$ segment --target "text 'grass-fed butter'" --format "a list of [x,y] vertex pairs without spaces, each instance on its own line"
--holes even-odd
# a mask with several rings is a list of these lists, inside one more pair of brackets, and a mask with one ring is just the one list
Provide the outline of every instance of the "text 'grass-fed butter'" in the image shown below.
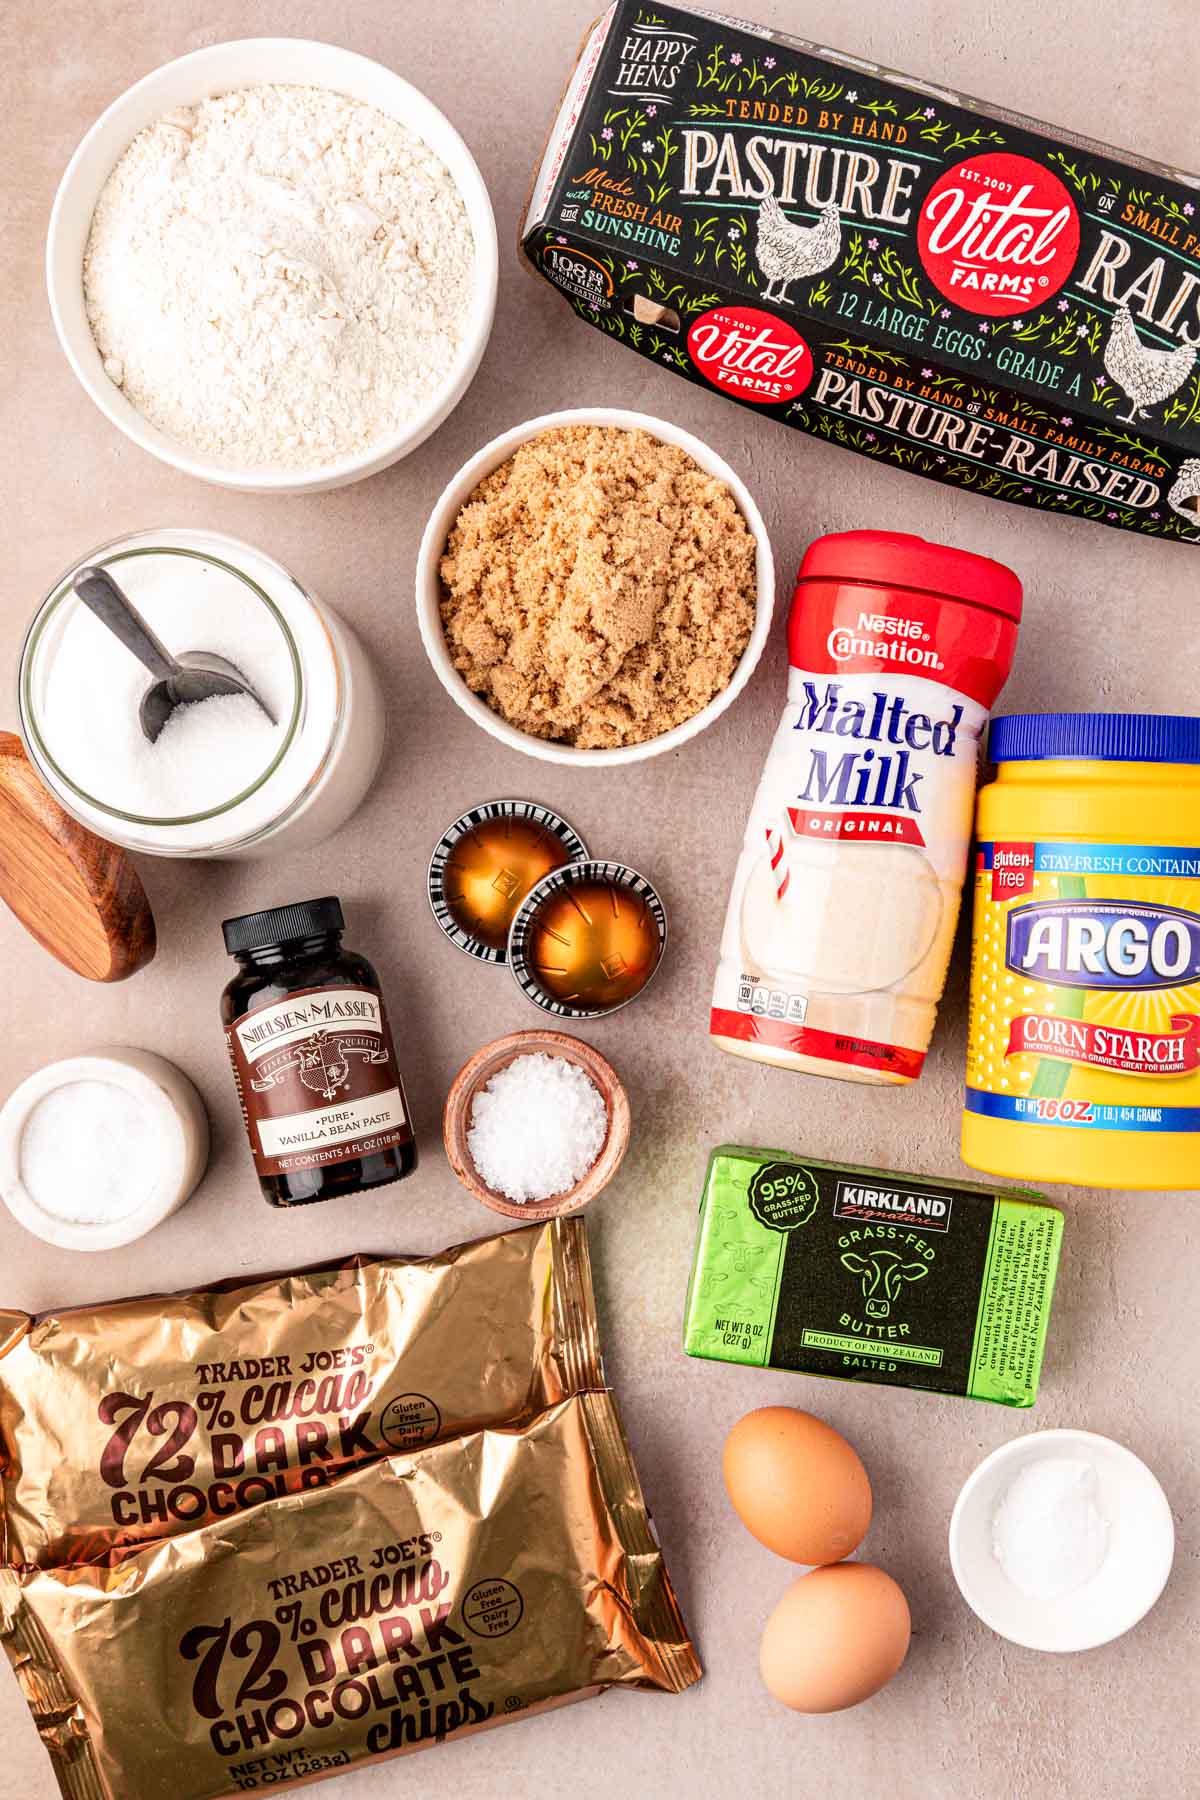
[[1181,541],[1200,542],[1200,180],[829,50],[705,10],[618,0],[593,27],[551,131],[526,220],[522,246],[533,267],[564,294],[585,321],[661,366],[832,443],[970,491]]

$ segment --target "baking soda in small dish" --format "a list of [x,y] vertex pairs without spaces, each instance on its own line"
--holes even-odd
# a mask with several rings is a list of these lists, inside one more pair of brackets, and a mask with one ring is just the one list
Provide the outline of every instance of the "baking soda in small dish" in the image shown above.
[[575,1186],[594,1165],[604,1145],[608,1128],[607,1108],[598,1087],[580,1067],[565,1058],[539,1052],[519,1056],[495,1074],[475,1096],[466,1143],[479,1177],[491,1188],[516,1204],[544,1201]]
[[1002,1496],[992,1524],[992,1552],[1013,1584],[1030,1599],[1056,1601],[1080,1589],[1098,1573],[1108,1554],[1109,1524],[1101,1508],[1099,1479],[1094,1464],[1079,1457],[1046,1457],[1022,1467]]
[[164,1149],[162,1125],[131,1093],[107,1081],[87,1079],[70,1082],[44,1095],[30,1111],[20,1138],[20,1176],[33,1201],[54,1219],[78,1225],[102,1225],[122,1219],[146,1206],[154,1193]]

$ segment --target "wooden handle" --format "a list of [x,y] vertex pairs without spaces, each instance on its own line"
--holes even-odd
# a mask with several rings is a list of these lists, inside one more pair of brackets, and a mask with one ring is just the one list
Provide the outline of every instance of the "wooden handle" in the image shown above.
[[125,851],[103,839],[69,816],[45,787],[28,760],[19,737],[0,730],[0,897],[35,939],[70,970],[102,983],[122,980],[146,965],[156,953],[156,934],[153,916],[141,880]]

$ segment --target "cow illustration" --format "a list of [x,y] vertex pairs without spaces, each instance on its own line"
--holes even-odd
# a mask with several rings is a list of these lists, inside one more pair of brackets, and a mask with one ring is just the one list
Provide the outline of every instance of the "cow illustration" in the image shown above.
[[867,1318],[881,1320],[889,1317],[892,1303],[897,1299],[902,1284],[925,1278],[929,1271],[924,1261],[905,1262],[897,1252],[886,1250],[874,1250],[866,1254],[848,1251],[840,1256],[841,1265],[852,1273],[860,1276]]
[[766,1246],[743,1245],[735,1241],[726,1241],[722,1246],[732,1260],[734,1272],[745,1273],[753,1270],[755,1264],[764,1253]]

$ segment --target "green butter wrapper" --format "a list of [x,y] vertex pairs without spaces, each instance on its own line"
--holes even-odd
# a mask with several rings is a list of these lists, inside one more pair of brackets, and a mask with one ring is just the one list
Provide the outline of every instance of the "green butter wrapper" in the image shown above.
[[694,1357],[969,1397],[1020,1408],[1036,1401],[1062,1236],[1063,1215],[1035,1193],[826,1163],[782,1152],[726,1145],[713,1150],[708,1167],[685,1317],[684,1349]]

